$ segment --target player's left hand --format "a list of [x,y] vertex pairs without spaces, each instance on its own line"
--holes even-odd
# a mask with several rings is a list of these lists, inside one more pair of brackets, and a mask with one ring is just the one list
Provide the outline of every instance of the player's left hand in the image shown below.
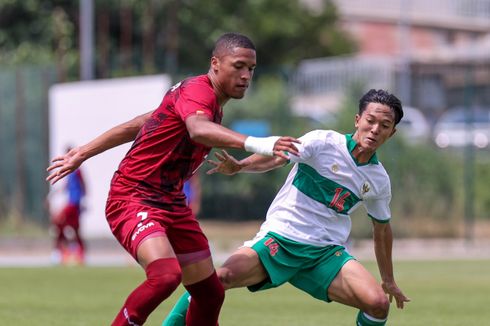
[[240,165],[239,161],[232,156],[228,154],[225,150],[222,150],[221,153],[215,151],[215,157],[219,161],[207,160],[207,162],[215,166],[215,167],[206,172],[209,175],[216,173],[219,173],[227,175],[233,175],[237,173],[241,170],[242,166]]
[[299,140],[295,138],[287,136],[282,136],[275,142],[273,150],[273,155],[281,157],[289,161],[289,157],[283,152],[287,152],[296,156],[299,156],[299,152],[297,147],[296,147],[295,143],[300,144]]
[[383,282],[382,285],[384,292],[388,294],[390,302],[392,302],[394,296],[396,302],[397,308],[403,309],[404,307],[404,303],[410,301],[410,299],[404,295],[400,288],[399,288],[395,282]]
[[48,172],[54,171],[45,180],[49,182],[53,185],[58,181],[74,171],[83,163],[84,159],[81,154],[80,146],[72,149],[67,153],[63,155],[56,157],[52,159],[52,163],[47,169]]

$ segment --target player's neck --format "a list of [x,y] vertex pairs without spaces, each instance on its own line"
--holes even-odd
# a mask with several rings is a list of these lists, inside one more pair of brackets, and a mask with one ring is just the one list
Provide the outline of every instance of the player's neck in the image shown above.
[[351,153],[354,158],[361,164],[368,163],[372,156],[373,156],[374,152],[370,150],[367,150],[363,148],[358,144]]
[[228,95],[226,95],[221,86],[217,81],[217,77],[216,76],[212,70],[210,70],[207,75],[212,85],[215,95],[217,96],[219,105],[222,107],[225,105],[230,98]]

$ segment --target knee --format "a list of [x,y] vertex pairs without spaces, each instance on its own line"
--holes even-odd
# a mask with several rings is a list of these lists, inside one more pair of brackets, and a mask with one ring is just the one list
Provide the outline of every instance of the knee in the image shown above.
[[225,290],[232,288],[233,288],[235,283],[234,274],[230,269],[226,268],[221,268],[217,270],[217,273],[219,280],[223,286]]
[[370,299],[367,307],[364,311],[371,316],[376,318],[383,319],[387,318],[390,304],[386,294],[382,293],[379,293]]
[[164,289],[165,288],[173,288],[173,290],[175,290],[181,282],[182,278],[181,273],[177,271],[173,272],[170,272],[172,273],[167,272],[157,275],[152,275],[151,277],[147,277],[148,283],[151,287]]
[[147,267],[146,272],[147,280],[147,284],[158,291],[159,290],[166,292],[169,290],[172,292],[178,287],[182,280],[182,275],[181,270],[178,264],[172,261],[168,260],[164,260],[160,261],[156,261]]
[[225,294],[225,290],[223,286],[220,282],[215,282],[214,284],[210,284],[207,286],[206,293],[205,297],[199,298],[199,294],[197,294],[198,296],[197,298],[196,296],[191,294],[191,296],[197,300],[201,299],[207,301],[214,301],[211,303],[220,305],[224,302]]
[[206,279],[193,285],[187,286],[187,290],[188,290],[193,300],[200,303],[202,305],[217,306],[221,306],[224,300],[225,296],[225,291],[223,286],[220,282],[215,274]]

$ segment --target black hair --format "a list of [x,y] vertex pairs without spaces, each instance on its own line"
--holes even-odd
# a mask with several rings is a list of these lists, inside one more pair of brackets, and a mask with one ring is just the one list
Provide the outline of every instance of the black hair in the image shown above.
[[359,110],[358,114],[362,115],[366,108],[369,103],[378,103],[389,106],[393,111],[395,115],[395,125],[399,123],[403,116],[402,102],[395,96],[387,91],[383,90],[379,90],[371,89],[365,94],[361,98],[359,102]]
[[212,55],[218,57],[232,50],[237,47],[251,49],[255,51],[255,46],[251,40],[247,36],[237,33],[229,32],[231,33],[226,33],[220,36],[216,42],[213,50]]

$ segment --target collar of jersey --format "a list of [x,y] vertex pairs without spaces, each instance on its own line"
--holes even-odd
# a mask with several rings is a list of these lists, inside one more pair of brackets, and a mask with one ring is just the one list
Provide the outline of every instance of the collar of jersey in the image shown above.
[[374,153],[371,157],[368,162],[364,163],[359,163],[358,161],[352,154],[353,151],[357,145],[356,141],[352,138],[353,134],[347,134],[345,135],[346,139],[346,142],[347,148],[352,158],[358,167],[359,166],[371,164],[378,164],[379,162],[376,153]]

